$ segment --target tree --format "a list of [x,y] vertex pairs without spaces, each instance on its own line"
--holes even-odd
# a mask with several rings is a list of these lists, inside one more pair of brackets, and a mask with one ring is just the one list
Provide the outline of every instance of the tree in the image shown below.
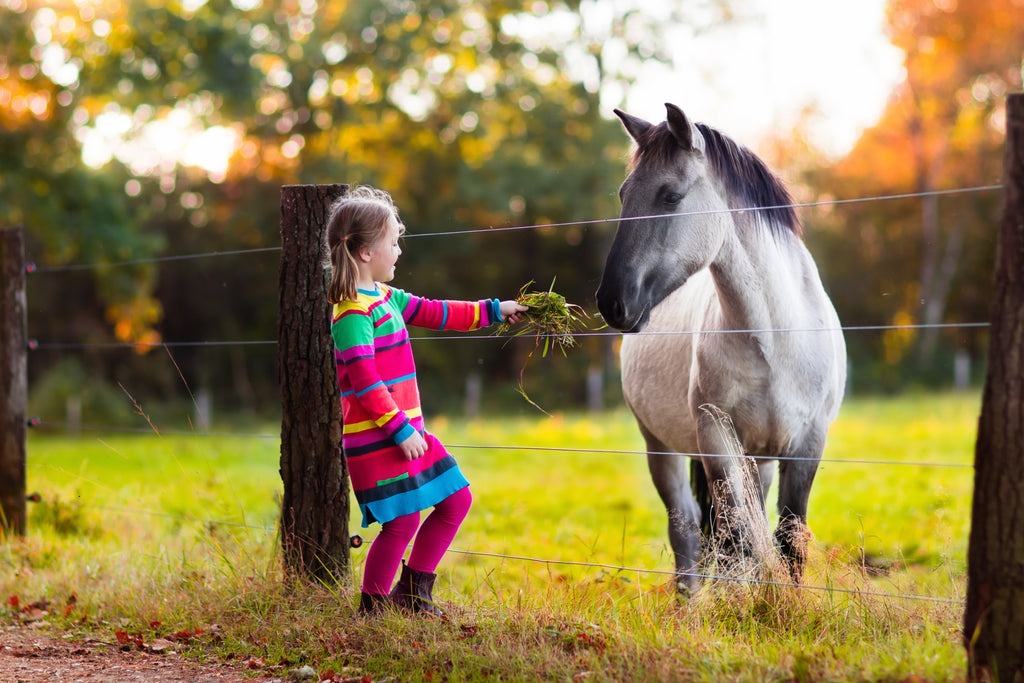
[[[982,333],[944,332],[935,326],[948,321],[974,321],[987,318],[990,276],[987,261],[995,236],[990,226],[998,220],[998,195],[992,192],[943,197],[934,192],[997,184],[1003,138],[1002,111],[1004,94],[1021,87],[1021,63],[1024,26],[1019,20],[1019,7],[1011,0],[985,0],[978,2],[933,2],[929,0],[891,0],[888,7],[890,40],[905,53],[906,80],[895,90],[877,125],[866,131],[851,152],[833,167],[812,175],[812,185],[842,189],[841,197],[868,197],[922,192],[921,199],[870,203],[838,207],[818,217],[828,228],[810,234],[822,251],[843,254],[825,269],[838,307],[847,324],[912,323],[925,326],[920,332],[894,331],[879,336],[872,353],[885,357],[890,368],[915,350],[918,374],[930,367],[945,333],[947,345],[977,350],[983,347]],[[864,292],[863,281],[872,282],[872,291]]]
[[10,534],[22,536],[25,532],[26,506],[26,419],[25,408],[27,397],[25,279],[24,246],[23,229],[0,226],[0,320],[3,324],[0,340],[0,538]]
[[1024,488],[1024,339],[1020,338],[1024,323],[1024,95],[1010,95],[1007,114],[1005,205],[996,258],[996,280],[988,368],[975,453],[975,485],[972,508],[972,523],[968,551],[968,586],[963,638],[969,654],[969,680],[1020,680],[1024,675],[1024,585],[1020,580],[1021,558],[1024,554],[1024,510],[1019,506]]
[[[320,2],[211,0],[182,3],[151,0],[83,3],[72,0],[0,0],[0,105],[4,124],[0,158],[12,171],[0,179],[0,218],[29,226],[29,253],[43,266],[114,262],[162,256],[276,246],[279,186],[351,181],[379,185],[393,192],[413,233],[611,218],[618,212],[614,191],[622,177],[627,140],[602,111],[600,86],[628,76],[638,59],[664,59],[664,39],[646,34],[651,21],[636,0],[468,3],[452,0],[324,0]],[[32,281],[33,334],[44,341],[124,341],[266,339],[276,313],[261,258],[136,264]],[[461,296],[514,291],[527,280],[548,281],[556,274],[571,300],[588,300],[596,284],[606,226],[418,240],[402,264],[429,293]],[[175,350],[182,377],[233,391],[243,403],[275,385],[264,355],[207,349]],[[127,383],[164,393],[181,379],[169,362],[164,370],[111,353],[84,361],[107,373],[115,367]],[[727,9],[741,0],[704,0],[658,8],[667,17],[686,11],[689,25],[704,26],[730,18]],[[494,264],[467,257],[482,253],[529,253],[530,263]],[[497,352],[485,358],[488,373],[511,373],[510,363]],[[79,312],[71,322],[45,314],[63,306]],[[53,361],[41,355],[32,368],[42,374]],[[430,358],[425,363],[458,363],[463,358]],[[538,37],[535,27],[566,26]]]
[[[923,194],[940,188],[951,175],[944,167],[977,160],[970,158],[983,150],[983,157],[999,159],[993,151],[1000,139],[994,117],[999,115],[1001,96],[1021,83],[1020,65],[1024,32],[1016,3],[999,0],[965,3],[892,0],[888,10],[892,41],[904,51],[907,80],[899,97],[909,105],[904,122],[909,138],[915,189]],[[919,282],[919,320],[926,325],[941,323],[967,228],[965,222],[956,222],[943,233],[940,224],[939,201],[935,195],[922,198],[920,219],[922,253]],[[925,363],[934,353],[938,332],[933,328],[923,330],[919,350]],[[987,171],[993,171],[990,160]]]
[[348,505],[348,473],[341,445],[341,411],[330,325],[330,309],[326,296],[326,273],[321,267],[328,214],[332,202],[348,189],[342,185],[321,186],[294,186],[282,188],[281,230],[283,245],[280,273],[280,316],[278,326],[278,347],[282,399],[281,474],[284,486],[281,517],[282,542],[286,567],[299,574],[326,580],[345,581],[349,562]]
[[[17,9],[17,3],[0,4],[0,165],[7,169],[0,179],[0,224],[24,224],[28,249],[45,252],[49,266],[75,262],[100,262],[145,257],[159,247],[160,240],[135,229],[123,189],[125,175],[116,168],[97,173],[83,164],[75,132],[75,86],[78,70],[75,60],[67,61],[62,45],[72,32],[59,20],[69,14],[59,5],[42,5],[34,12]],[[141,339],[152,326],[142,321],[153,316],[155,302],[148,294],[154,273],[152,267],[123,268],[118,274],[97,273],[96,284],[106,304],[106,315],[127,341]]]

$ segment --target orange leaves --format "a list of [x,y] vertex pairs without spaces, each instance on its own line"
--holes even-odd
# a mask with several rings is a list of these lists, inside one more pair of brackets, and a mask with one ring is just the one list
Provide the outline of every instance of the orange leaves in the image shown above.
[[162,308],[157,300],[149,296],[141,295],[128,300],[115,303],[109,306],[107,310],[107,320],[114,324],[115,335],[119,341],[140,344],[136,350],[140,353],[145,353],[152,349],[153,345],[159,344],[161,340],[160,334],[153,327],[162,318]]

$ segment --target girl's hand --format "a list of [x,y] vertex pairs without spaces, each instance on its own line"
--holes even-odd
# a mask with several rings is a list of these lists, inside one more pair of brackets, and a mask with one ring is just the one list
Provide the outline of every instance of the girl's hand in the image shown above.
[[411,461],[419,458],[426,454],[427,450],[427,444],[422,435],[418,432],[414,432],[412,436],[399,444],[399,448],[401,449],[407,460]]
[[529,307],[512,300],[500,301],[500,313],[503,321],[512,324],[516,324],[523,320],[523,314]]

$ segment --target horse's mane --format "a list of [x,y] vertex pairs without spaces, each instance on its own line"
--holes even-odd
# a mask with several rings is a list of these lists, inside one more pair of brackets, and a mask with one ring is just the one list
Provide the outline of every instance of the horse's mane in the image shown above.
[[[705,153],[714,171],[724,183],[735,208],[762,208],[771,228],[782,227],[800,236],[802,229],[793,206],[793,199],[787,188],[760,157],[716,129],[701,123],[695,125],[705,140]],[[679,150],[679,145],[664,121],[647,130],[637,148],[633,161],[634,166],[645,159],[668,163]]]

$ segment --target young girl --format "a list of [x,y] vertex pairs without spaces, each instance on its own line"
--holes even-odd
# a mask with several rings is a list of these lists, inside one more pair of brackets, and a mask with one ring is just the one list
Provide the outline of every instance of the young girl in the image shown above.
[[[472,502],[469,485],[452,456],[433,435],[425,431],[407,324],[441,330],[472,330],[505,320],[518,323],[526,307],[514,301],[483,300],[476,302],[428,300],[382,284],[393,279],[400,248],[397,240],[405,232],[392,198],[382,190],[357,186],[333,204],[327,228],[327,243],[333,272],[327,298],[334,305],[332,329],[343,413],[343,445],[353,489],[363,516],[362,527],[378,521],[383,527],[367,553],[359,611],[370,614],[390,602],[413,611],[444,615],[433,603],[432,592],[437,565],[451,543]],[[415,542],[396,586],[390,587],[404,553],[415,535]],[[435,508],[420,526],[420,511]]]

